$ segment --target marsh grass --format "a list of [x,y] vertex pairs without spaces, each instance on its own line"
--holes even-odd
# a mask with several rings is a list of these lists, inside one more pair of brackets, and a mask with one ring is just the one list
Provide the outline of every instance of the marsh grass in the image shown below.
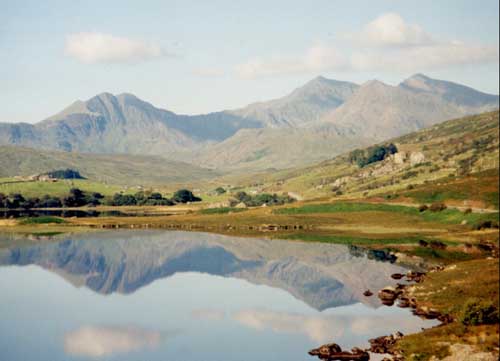
[[212,208],[202,209],[198,212],[201,214],[208,215],[217,214],[221,214],[236,213],[245,211],[248,209],[243,208],[225,207],[221,207],[219,208]]
[[63,219],[58,217],[46,216],[41,216],[39,217],[35,217],[25,218],[20,221],[21,226],[22,225],[27,225],[46,224],[60,224],[67,223],[67,221]]
[[447,209],[435,212],[428,210],[421,212],[415,207],[410,207],[398,205],[371,203],[364,203],[336,202],[334,203],[312,204],[296,207],[278,209],[273,212],[276,214],[295,215],[321,213],[338,213],[361,212],[389,212],[418,217],[423,220],[430,222],[435,222],[451,224],[459,224],[465,220],[468,224],[476,224],[484,221],[488,221],[498,222],[499,217],[499,213],[465,213],[455,209]]

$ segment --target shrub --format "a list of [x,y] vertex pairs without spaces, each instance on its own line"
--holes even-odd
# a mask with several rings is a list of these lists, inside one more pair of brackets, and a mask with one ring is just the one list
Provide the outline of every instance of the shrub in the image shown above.
[[444,203],[440,202],[433,202],[429,208],[430,211],[435,212],[440,212],[446,209],[447,207]]
[[418,175],[418,172],[416,171],[409,171],[405,173],[404,173],[401,178],[406,180],[407,179],[414,177]]
[[215,192],[218,196],[219,195],[226,193],[226,190],[225,189],[221,187],[217,187],[215,190]]
[[78,207],[87,204],[87,201],[86,196],[83,191],[77,188],[74,188],[70,189],[70,194],[69,196],[64,198],[63,201],[63,205],[67,207]]
[[462,324],[467,325],[493,324],[499,322],[499,316],[498,309],[493,302],[486,300],[480,300],[476,298],[469,298],[465,303],[462,308],[461,312],[459,316],[459,320]]
[[428,210],[429,207],[427,205],[423,204],[424,205],[420,205],[418,209],[420,211],[418,212],[423,212],[427,210]]
[[182,189],[175,192],[172,198],[173,201],[178,203],[197,202],[201,201],[201,198],[194,196],[194,195],[190,190],[184,189]]
[[470,208],[468,208],[464,210],[464,214],[468,214],[472,213],[472,209]]
[[384,159],[388,156],[392,154],[397,153],[398,149],[393,143],[389,143],[391,144],[371,147],[364,151],[357,149],[353,151],[349,154],[348,158],[351,163],[355,163],[361,168],[369,164],[380,161]]
[[498,222],[493,221],[489,220],[485,220],[479,222],[474,225],[474,229],[479,230],[484,229],[499,228]]
[[55,170],[47,173],[48,176],[52,178],[61,179],[86,179],[78,172],[80,171],[69,169],[65,169],[61,170]]

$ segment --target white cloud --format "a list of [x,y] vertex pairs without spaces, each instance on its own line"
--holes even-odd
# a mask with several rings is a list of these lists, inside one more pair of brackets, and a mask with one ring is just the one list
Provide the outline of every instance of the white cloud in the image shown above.
[[408,24],[399,14],[393,13],[387,13],[380,16],[366,25],[360,33],[354,34],[353,38],[359,40],[366,45],[375,46],[402,46],[425,45],[433,43],[434,41],[431,36],[427,33],[419,26],[415,24]]
[[144,41],[115,36],[107,34],[92,32],[85,32],[68,35],[66,38],[65,49],[65,54],[74,58],[84,63],[92,64],[93,63],[136,63],[160,57],[168,54],[159,46],[153,43],[144,42]]
[[345,68],[348,64],[347,59],[339,52],[334,48],[321,43],[308,48],[303,56],[275,56],[269,59],[256,58],[235,67],[236,74],[243,78],[253,78],[257,77],[287,74],[326,71]]
[[135,327],[104,327],[84,326],[65,335],[64,344],[65,351],[69,354],[77,356],[99,357],[111,355],[117,353],[122,353],[134,351],[144,348],[153,348],[157,346],[161,339],[161,332],[148,330]]
[[423,326],[431,326],[436,324],[430,321],[408,316],[408,313],[402,312],[390,315],[381,315],[369,312],[357,315],[327,314],[307,315],[295,313],[279,312],[268,310],[247,309],[239,311],[232,315],[233,320],[249,328],[260,331],[268,329],[278,333],[301,334],[318,344],[344,339],[345,340],[354,337],[365,340],[378,335],[386,333],[388,329],[400,330],[404,333],[411,332]]
[[351,66],[353,70],[362,71],[394,71],[417,72],[427,71],[431,69],[444,68],[454,66],[464,66],[476,64],[493,63],[498,62],[499,57],[498,46],[482,45],[475,45],[452,42],[446,43],[438,43],[427,45],[400,48],[386,51],[375,50],[353,53],[351,59]]
[[236,74],[243,78],[251,78],[299,73],[314,73],[330,71],[386,71],[423,72],[438,68],[456,66],[464,66],[477,64],[498,63],[499,57],[498,44],[473,44],[452,40],[438,40],[419,26],[415,24],[408,24],[400,15],[393,13],[388,13],[380,16],[364,26],[360,32],[343,35],[343,41],[336,45],[322,43],[312,46],[304,51],[303,55],[294,56],[286,55],[277,55],[267,58],[255,58],[235,67]]

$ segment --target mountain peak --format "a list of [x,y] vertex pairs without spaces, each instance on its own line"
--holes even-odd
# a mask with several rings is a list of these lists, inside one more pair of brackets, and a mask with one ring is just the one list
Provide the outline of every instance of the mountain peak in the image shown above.
[[417,74],[414,74],[406,80],[411,79],[429,80],[433,80],[432,79],[424,74],[420,73],[415,73]]
[[386,88],[391,87],[391,86],[379,80],[375,79],[374,79],[366,82],[361,85],[362,88]]

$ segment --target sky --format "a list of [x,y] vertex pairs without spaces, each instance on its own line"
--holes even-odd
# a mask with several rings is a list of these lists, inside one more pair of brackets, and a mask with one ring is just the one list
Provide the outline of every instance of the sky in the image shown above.
[[436,78],[454,81],[493,94],[499,94],[499,0],[419,0],[360,0],[338,1],[334,0],[200,1],[187,0],[99,1],[50,1],[0,0],[0,122],[38,122],[58,112],[77,100],[86,100],[102,92],[131,93],[159,107],[183,114],[194,114],[238,108],[253,102],[267,100],[283,96],[317,76],[360,83],[374,79],[394,85],[417,72]]

